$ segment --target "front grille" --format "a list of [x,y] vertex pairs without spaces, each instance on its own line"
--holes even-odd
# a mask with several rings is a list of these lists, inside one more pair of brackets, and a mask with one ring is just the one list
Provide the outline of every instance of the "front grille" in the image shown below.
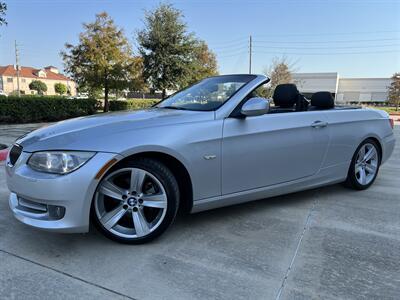
[[11,165],[14,165],[16,163],[22,152],[22,146],[15,144],[11,149],[9,155],[9,161]]

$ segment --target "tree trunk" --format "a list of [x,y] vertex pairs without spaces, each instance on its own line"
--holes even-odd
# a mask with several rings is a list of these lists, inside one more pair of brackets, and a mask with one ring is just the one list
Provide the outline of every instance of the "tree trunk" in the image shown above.
[[162,89],[162,99],[165,99],[166,97],[166,89]]
[[104,112],[108,112],[109,110],[109,89],[108,80],[109,79],[105,78],[104,87]]

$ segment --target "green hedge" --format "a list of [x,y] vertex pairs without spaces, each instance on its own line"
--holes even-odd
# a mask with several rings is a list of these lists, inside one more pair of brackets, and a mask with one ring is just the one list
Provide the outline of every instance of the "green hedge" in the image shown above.
[[23,97],[9,96],[10,97],[0,96],[0,123],[23,123],[47,121],[57,121],[80,116],[94,114],[100,107],[98,101],[95,99],[70,99],[54,96],[35,96]]
[[111,100],[109,104],[110,111],[129,110],[134,110],[147,108],[159,102],[161,100],[155,99],[134,99],[130,100]]

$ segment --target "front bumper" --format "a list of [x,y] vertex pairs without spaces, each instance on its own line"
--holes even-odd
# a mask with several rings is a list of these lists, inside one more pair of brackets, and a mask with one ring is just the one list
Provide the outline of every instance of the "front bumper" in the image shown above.
[[123,157],[113,153],[98,153],[85,164],[77,170],[69,174],[61,175],[38,172],[30,168],[26,163],[31,153],[22,152],[21,156],[13,167],[6,165],[6,178],[8,187],[11,192],[9,202],[10,207],[13,212],[15,217],[23,223],[38,228],[51,231],[66,232],[70,233],[75,232],[87,232],[89,229],[89,222],[91,201],[99,180],[95,178],[100,169],[108,162],[115,158],[119,160]]

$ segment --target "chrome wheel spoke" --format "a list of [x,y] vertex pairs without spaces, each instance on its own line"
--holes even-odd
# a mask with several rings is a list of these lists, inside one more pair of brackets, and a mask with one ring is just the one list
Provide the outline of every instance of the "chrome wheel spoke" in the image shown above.
[[137,236],[143,236],[149,233],[150,231],[150,226],[146,219],[142,210],[140,209],[136,210],[138,211],[132,211],[132,215],[134,226],[136,233]]
[[120,219],[124,216],[127,210],[127,209],[122,206],[124,205],[121,204],[111,211],[106,213],[100,220],[100,221],[106,229],[110,229],[115,226]]
[[362,171],[362,166],[360,165],[358,166],[356,166],[356,170],[355,173],[358,174]]
[[363,159],[365,155],[365,149],[366,151],[365,146],[366,145],[362,146],[360,150],[359,151],[358,157],[359,159],[357,160],[361,162]]
[[362,167],[359,173],[360,177],[360,180],[361,184],[365,185],[367,180],[366,175],[365,169],[363,168]]
[[147,173],[143,170],[139,169],[135,169],[131,171],[130,186],[131,193],[133,191],[137,193],[141,193],[143,184],[146,174]]
[[364,155],[363,159],[365,162],[368,161],[375,156],[376,153],[375,148],[371,147],[369,151]]
[[377,169],[377,167],[375,165],[371,164],[366,164],[365,169],[369,174],[375,174],[375,173]]
[[127,193],[125,191],[109,181],[106,180],[101,184],[100,191],[103,194],[115,199],[122,200],[122,196]]
[[151,195],[143,195],[142,197],[143,203],[141,204],[145,207],[162,208],[166,208],[167,206],[167,198],[165,194],[153,194]]

